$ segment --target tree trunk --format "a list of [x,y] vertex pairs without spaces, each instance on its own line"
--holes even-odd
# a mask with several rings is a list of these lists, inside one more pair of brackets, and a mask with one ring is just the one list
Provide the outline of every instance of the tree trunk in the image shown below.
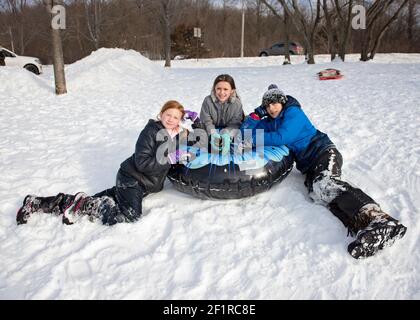
[[261,42],[261,0],[257,0],[256,15],[256,35],[257,45],[259,46],[261,45],[260,40]]
[[286,51],[284,63],[283,63],[284,65],[289,64],[291,64],[290,50],[289,45],[290,37],[289,32],[290,34],[289,27],[289,17],[286,11],[284,9],[284,20],[285,38],[285,51]]
[[368,29],[361,31],[364,33],[362,33],[361,52],[361,56],[360,61],[361,61],[365,62],[369,60],[369,49],[372,37],[372,29],[368,27]]
[[163,16],[164,39],[165,57],[165,67],[171,67],[171,46],[170,31],[171,27],[170,22],[169,1],[165,0],[162,2]]
[[316,17],[311,30],[310,33],[309,37],[310,41],[308,51],[308,64],[315,64],[314,53],[315,33],[316,35],[318,25],[321,19],[320,11],[321,9],[321,0],[317,0]]
[[367,31],[365,30],[363,30],[363,32],[361,44],[361,56],[360,61],[361,61],[365,62],[369,60],[368,56],[368,52],[367,35]]
[[344,26],[344,30],[341,36],[340,43],[339,51],[339,55],[342,61],[344,62],[345,60],[345,56],[347,51],[347,47],[350,33],[351,25],[351,20],[353,4],[353,0],[350,0],[348,4],[347,20],[346,21]]
[[13,37],[12,29],[9,25],[9,32],[11,47],[11,49],[14,53],[15,51]]
[[328,45],[331,61],[333,61],[336,57],[336,47],[334,41],[334,30],[332,25],[331,16],[328,7],[327,0],[323,0],[323,7],[326,24],[327,33]]
[[312,45],[310,44],[309,43],[307,50],[307,63],[310,64],[315,64],[314,53],[314,49]]
[[[58,95],[67,93],[65,76],[64,67],[64,63],[62,45],[60,29],[55,29],[51,27],[51,34],[53,57],[53,66],[54,70],[55,86],[56,94]],[[46,0],[46,5],[48,13],[51,14],[51,10],[53,5],[57,4],[62,5],[62,1],[58,0]]]
[[20,42],[20,55],[24,55],[25,51],[24,34],[24,27],[22,22],[20,25],[20,34],[19,38]]
[[[321,0],[317,0],[316,7],[316,15],[315,20],[311,19],[311,22],[307,22],[307,20],[300,9],[298,4],[296,0],[292,0],[292,4],[294,11],[294,15],[291,11],[285,0],[277,0],[280,2],[284,9],[290,17],[297,29],[303,34],[307,53],[307,64],[315,64],[314,55],[314,42],[315,36],[320,19]],[[268,5],[266,1],[263,2],[273,11],[274,9]]]
[[[87,27],[89,32],[90,38],[94,46],[94,47],[96,51],[99,47],[100,36],[101,30],[101,4],[98,0],[92,0],[90,4],[86,3],[84,4],[85,8],[85,12]],[[89,9],[93,9],[93,12],[92,17]],[[91,6],[92,8],[89,7]]]

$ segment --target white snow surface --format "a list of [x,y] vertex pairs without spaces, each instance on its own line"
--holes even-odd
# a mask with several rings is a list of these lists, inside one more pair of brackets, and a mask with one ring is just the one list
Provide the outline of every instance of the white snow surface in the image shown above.
[[[0,298],[5,299],[420,299],[419,200],[420,188],[420,55],[393,54],[379,55],[375,61],[364,63],[358,61],[358,55],[350,55],[347,62],[328,62],[328,56],[316,56],[317,65],[306,65],[301,57],[293,57],[294,65],[282,66],[282,57],[216,59],[173,61],[173,67],[164,69],[162,61],[152,62],[135,52],[118,49],[100,49],[84,59],[66,67],[68,95],[55,96],[52,67],[46,67],[44,75],[36,76],[22,69],[0,68],[0,216]],[[132,154],[139,133],[150,118],[155,118],[165,100],[175,99],[191,110],[199,111],[204,97],[209,94],[214,78],[223,72],[233,75],[247,114],[259,105],[263,93],[270,83],[277,83],[281,89],[299,100],[310,119],[335,142],[344,157],[343,178],[363,189],[379,203],[383,209],[409,227],[406,236],[376,256],[368,259],[354,260],[347,252],[347,245],[354,239],[347,236],[347,229],[325,207],[312,203],[303,184],[304,178],[296,169],[282,182],[269,191],[247,199],[219,201],[203,201],[178,192],[168,181],[162,192],[148,196],[143,202],[144,214],[138,222],[110,227],[84,220],[71,226],[63,225],[58,217],[45,214],[34,214],[26,225],[16,226],[15,215],[27,193],[43,196],[84,191],[91,194],[112,186],[120,163]],[[342,70],[344,78],[338,81],[318,81],[315,75],[321,68],[334,67]]]

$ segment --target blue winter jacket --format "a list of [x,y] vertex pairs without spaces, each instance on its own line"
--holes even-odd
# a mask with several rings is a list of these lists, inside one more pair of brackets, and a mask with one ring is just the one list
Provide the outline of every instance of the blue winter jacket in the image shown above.
[[264,129],[264,144],[267,145],[277,146],[286,145],[291,151],[295,159],[298,170],[305,174],[324,151],[335,146],[326,134],[316,129],[303,111],[298,101],[291,96],[287,96],[288,100],[281,113],[275,119],[268,117],[261,120],[255,120],[247,116],[240,129],[244,135],[244,129],[252,129],[253,137],[255,142],[256,129]]

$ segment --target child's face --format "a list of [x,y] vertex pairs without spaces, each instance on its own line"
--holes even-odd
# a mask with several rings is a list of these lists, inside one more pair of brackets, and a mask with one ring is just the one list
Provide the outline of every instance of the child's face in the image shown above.
[[179,125],[182,118],[182,113],[179,109],[171,108],[160,114],[161,121],[163,125],[166,129],[171,130],[176,129]]
[[276,103],[272,103],[267,107],[267,111],[269,115],[273,118],[276,118],[281,112],[283,108],[282,104],[277,102]]
[[231,86],[228,82],[224,81],[221,81],[217,83],[215,87],[215,92],[216,96],[221,103],[223,103],[227,101],[231,95],[233,91],[232,87]]

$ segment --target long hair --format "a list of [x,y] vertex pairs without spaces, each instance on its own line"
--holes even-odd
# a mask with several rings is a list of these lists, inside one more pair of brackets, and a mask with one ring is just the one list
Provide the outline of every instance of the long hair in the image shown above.
[[218,83],[222,81],[228,82],[233,90],[236,90],[236,86],[233,77],[227,74],[222,74],[218,76],[217,76],[214,81],[213,85],[213,89],[214,91],[217,84]]
[[231,95],[229,99],[231,99],[234,97],[239,98],[237,99],[241,100],[237,92],[235,82],[233,78],[233,77],[228,74],[222,74],[218,76],[217,76],[214,81],[213,86],[211,91],[214,96],[216,93],[215,87],[219,82],[224,81],[229,83],[232,89],[232,91]]

